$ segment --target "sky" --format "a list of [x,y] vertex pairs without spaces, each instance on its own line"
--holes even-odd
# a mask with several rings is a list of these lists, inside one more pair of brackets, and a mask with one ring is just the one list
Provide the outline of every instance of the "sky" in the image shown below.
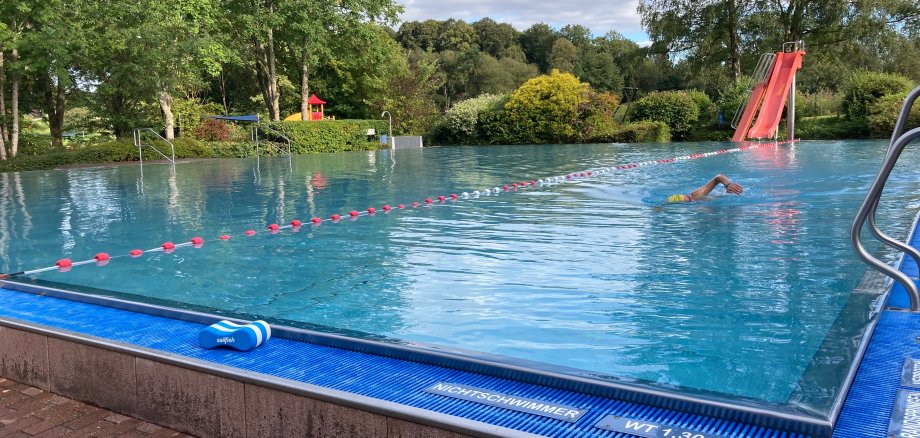
[[568,24],[579,24],[588,27],[594,35],[601,36],[611,30],[615,30],[631,40],[641,44],[647,43],[648,39],[642,28],[637,11],[638,0],[609,0],[605,2],[589,0],[538,1],[528,0],[396,0],[404,6],[405,11],[400,17],[402,21],[422,21],[428,19],[445,20],[450,18],[461,19],[471,23],[487,16],[500,23],[509,23],[521,32],[536,23],[543,22],[556,29]]

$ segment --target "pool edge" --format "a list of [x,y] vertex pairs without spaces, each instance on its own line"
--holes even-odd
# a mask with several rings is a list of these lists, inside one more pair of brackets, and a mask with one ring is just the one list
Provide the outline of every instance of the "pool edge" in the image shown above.
[[[834,421],[749,406],[667,392],[650,388],[561,374],[455,355],[448,352],[427,351],[411,347],[281,326],[273,326],[273,335],[282,338],[402,360],[416,362],[544,386],[683,412],[820,437],[831,436]],[[233,319],[199,312],[182,310],[41,286],[0,280],[0,287],[21,292],[58,298],[206,325],[222,319]],[[170,356],[144,351],[161,360],[173,360]],[[451,429],[462,433],[477,432],[476,428],[464,430]],[[53,335],[57,329],[35,329],[48,331],[44,335]],[[107,345],[106,341],[96,341],[96,346]],[[113,343],[110,349],[124,347]],[[480,427],[485,423],[473,422]],[[254,382],[264,381],[257,378]],[[226,369],[220,373],[229,373]],[[511,436],[503,434],[494,436]]]

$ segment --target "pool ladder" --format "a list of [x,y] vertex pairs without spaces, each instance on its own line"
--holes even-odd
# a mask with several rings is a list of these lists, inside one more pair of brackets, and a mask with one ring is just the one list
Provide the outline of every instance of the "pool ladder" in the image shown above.
[[907,121],[914,103],[920,96],[920,86],[909,93],[905,100],[893,131],[889,147],[881,168],[878,174],[870,187],[867,194],[852,223],[850,233],[853,246],[856,252],[867,264],[901,284],[907,292],[910,302],[910,311],[920,311],[920,296],[917,285],[914,280],[900,271],[876,258],[867,252],[861,241],[861,230],[868,220],[868,227],[876,238],[887,245],[907,254],[920,266],[920,252],[906,243],[892,238],[881,231],[878,227],[876,221],[876,214],[880,197],[891,172],[905,147],[920,137],[920,126],[905,132]]

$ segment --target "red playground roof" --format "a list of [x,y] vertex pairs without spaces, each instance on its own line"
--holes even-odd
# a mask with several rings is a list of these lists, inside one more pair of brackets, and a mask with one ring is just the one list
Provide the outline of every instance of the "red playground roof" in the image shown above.
[[326,102],[317,97],[316,94],[312,94],[309,98],[308,100],[308,104],[325,104]]

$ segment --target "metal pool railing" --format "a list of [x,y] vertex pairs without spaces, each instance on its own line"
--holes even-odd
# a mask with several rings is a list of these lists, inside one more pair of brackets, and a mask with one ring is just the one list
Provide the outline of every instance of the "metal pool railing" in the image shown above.
[[907,292],[910,302],[910,311],[920,311],[920,293],[914,279],[885,263],[868,253],[861,241],[861,232],[864,225],[868,222],[868,228],[878,240],[887,245],[909,255],[920,265],[920,252],[906,243],[892,238],[881,231],[876,222],[876,217],[879,200],[885,185],[893,169],[905,147],[920,137],[920,126],[905,132],[907,121],[914,103],[920,96],[920,86],[909,93],[905,100],[893,131],[888,151],[878,174],[870,187],[864,200],[851,226],[851,240],[856,252],[867,264],[901,284]]

